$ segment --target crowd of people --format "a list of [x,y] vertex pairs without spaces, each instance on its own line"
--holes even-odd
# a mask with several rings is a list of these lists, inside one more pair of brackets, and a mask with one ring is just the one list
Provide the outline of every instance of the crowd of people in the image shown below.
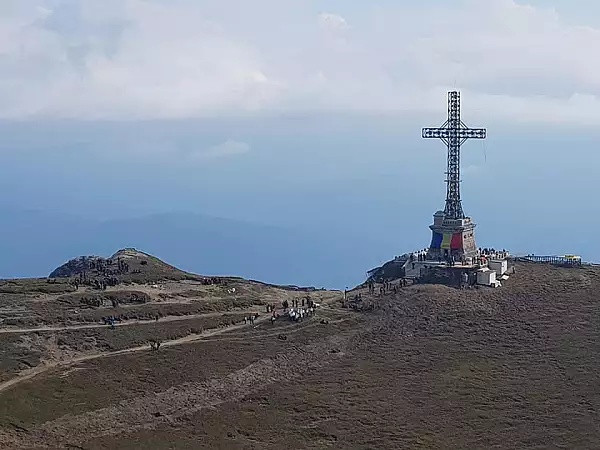
[[[267,314],[270,314],[270,321],[272,325],[277,320],[282,317],[287,317],[290,321],[299,322],[303,321],[307,317],[313,316],[319,304],[315,302],[308,296],[291,299],[291,301],[287,299],[283,300],[281,304],[281,309],[278,311],[275,304],[266,304],[266,310]],[[259,315],[256,313],[252,315],[244,317],[244,324],[249,324],[253,326]]]
[[246,324],[250,323],[250,325],[254,325],[255,321],[258,319],[259,315],[260,314],[256,313],[244,317],[244,324]]
[[84,258],[77,260],[78,268],[77,266],[78,273],[69,283],[77,289],[81,285],[85,285],[97,290],[105,290],[109,286],[115,286],[120,284],[119,276],[130,272],[129,264],[121,258],[114,259],[94,258]]
[[[382,296],[391,293],[397,294],[399,288],[405,287],[408,285],[408,281],[404,278],[400,278],[397,283],[393,283],[390,281],[383,281],[379,287],[379,295]],[[375,282],[371,280],[367,281],[367,286],[369,294],[374,295],[375,293]]]
[[205,286],[210,285],[221,285],[226,284],[224,279],[223,278],[215,277],[205,277],[200,280],[200,284]]

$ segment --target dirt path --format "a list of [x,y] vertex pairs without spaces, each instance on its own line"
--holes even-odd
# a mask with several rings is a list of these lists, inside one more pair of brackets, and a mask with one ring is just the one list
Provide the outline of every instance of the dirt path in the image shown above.
[[172,387],[162,392],[147,394],[96,410],[75,415],[67,414],[59,418],[45,423],[29,431],[28,435],[12,436],[14,441],[13,448],[29,448],[31,442],[35,442],[38,448],[80,448],[90,439],[98,439],[141,430],[151,430],[162,425],[173,424],[185,417],[189,418],[199,411],[217,407],[225,402],[236,401],[271,385],[278,385],[282,380],[286,382],[323,369],[325,365],[348,356],[360,343],[355,329],[354,331],[335,334],[319,342],[301,346],[290,346],[288,350],[270,358],[262,359],[222,377],[213,378],[200,382],[187,382]]
[[[65,368],[79,363],[100,358],[112,357],[135,352],[144,351],[149,351],[148,345],[144,345],[111,352],[105,352],[77,357],[61,361],[46,361],[33,368],[22,371],[15,377],[0,384],[0,393],[10,388],[15,385],[33,378],[40,374],[48,371],[54,368],[61,367]],[[193,334],[176,339],[162,342],[160,347],[167,347],[196,342],[204,340],[211,341],[215,340],[209,338],[248,327],[250,325],[244,324],[230,326],[225,328],[216,328],[211,330],[205,331],[201,334]],[[291,329],[279,329],[253,336],[236,336],[229,338],[223,338],[223,340],[242,340],[255,339],[279,335],[283,333],[287,335],[299,332],[319,324],[316,316],[311,323]],[[270,316],[265,315],[257,317],[254,328],[258,328],[261,325],[269,322]],[[333,324],[345,321],[347,319],[339,319],[335,320],[330,320],[329,323]],[[212,313],[201,315],[201,317],[213,316],[223,313]],[[174,315],[174,320],[178,317]]]
[[[47,361],[31,369],[24,370],[15,377],[0,384],[0,393],[19,383],[31,379],[40,374],[57,367],[66,367],[93,359],[116,356],[124,354],[142,351],[149,351],[149,346],[145,345],[111,352],[105,352],[89,355],[82,356],[63,361]],[[165,341],[161,343],[161,347],[167,347],[189,343],[199,341],[217,335],[248,326],[244,324],[234,325],[224,328],[216,328],[211,330],[205,331],[201,334],[197,335],[192,334],[187,336],[169,341]],[[259,324],[269,318],[268,316],[260,316],[256,321]],[[206,317],[206,315],[201,316]]]
[[[252,336],[242,336],[240,335],[223,337],[212,339],[207,335],[205,340],[208,342],[221,342],[225,341],[229,342],[244,341],[255,339],[260,339],[277,336],[281,334],[288,336],[322,324],[317,319],[305,325],[298,325],[291,329],[278,329]],[[327,324],[332,325],[344,322],[348,319],[338,319],[334,320],[329,320]]]
[[[246,313],[250,314],[257,311],[224,311],[219,312],[195,314],[177,316],[169,316],[161,317],[159,321],[151,320],[140,320],[136,319],[119,322],[115,324],[115,327],[119,327],[135,325],[143,325],[155,323],[159,323],[181,321],[199,318],[208,318],[222,315]],[[87,329],[104,328],[109,326],[105,324],[95,323],[93,324],[70,325],[62,326],[36,327],[28,328],[8,328],[0,329],[0,334],[5,334],[9,333],[18,334],[51,331],[62,331]]]

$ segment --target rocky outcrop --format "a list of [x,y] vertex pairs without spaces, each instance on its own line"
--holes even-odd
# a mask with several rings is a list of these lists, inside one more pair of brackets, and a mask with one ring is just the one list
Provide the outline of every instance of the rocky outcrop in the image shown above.
[[97,269],[106,265],[106,259],[98,256],[81,256],[71,260],[57,268],[48,276],[51,278],[66,278],[75,276]]
[[131,248],[127,248],[118,251],[109,258],[94,256],[82,256],[71,260],[54,270],[48,277],[53,278],[76,278],[75,282],[85,285],[89,285],[98,289],[103,289],[107,286],[113,286],[122,282],[134,282],[141,283],[156,282],[162,280],[201,279],[201,277],[182,271],[153,256]]

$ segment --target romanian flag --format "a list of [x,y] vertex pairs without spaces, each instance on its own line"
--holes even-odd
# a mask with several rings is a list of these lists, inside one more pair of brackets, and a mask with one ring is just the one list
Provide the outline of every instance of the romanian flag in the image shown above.
[[463,245],[462,233],[456,233],[452,236],[451,245],[451,249],[460,249],[464,246]]
[[443,233],[445,234],[433,232],[430,248],[435,249],[461,249],[463,245],[462,233]]
[[441,233],[433,232],[432,239],[430,247],[432,249],[439,249],[441,246],[443,238],[443,236]]
[[441,248],[444,249],[451,249],[452,235],[451,233],[444,233],[443,235],[443,239],[441,243]]

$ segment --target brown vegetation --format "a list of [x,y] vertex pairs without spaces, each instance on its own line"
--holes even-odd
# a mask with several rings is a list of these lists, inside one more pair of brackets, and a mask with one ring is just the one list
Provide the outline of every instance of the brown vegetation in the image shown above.
[[[162,286],[164,297],[141,285],[131,289],[148,293],[150,301],[143,305],[122,305],[114,311],[133,310],[142,317],[153,308],[164,313],[168,307],[195,314],[178,321],[158,321],[119,327],[3,334],[1,369],[7,380],[43,360],[64,358],[66,362],[0,391],[0,447],[11,448],[160,449],[215,448],[240,449],[351,448],[484,449],[600,448],[600,432],[597,427],[600,360],[597,350],[600,335],[599,268],[564,269],[529,264],[520,266],[503,287],[461,290],[435,285],[410,286],[377,300],[379,307],[374,313],[358,313],[339,307],[339,293],[309,292],[324,304],[315,317],[301,323],[261,320],[254,328],[241,322],[247,310],[264,311],[255,303],[300,296],[297,292],[231,279],[227,288],[182,282]],[[110,354],[139,346],[151,338],[169,342],[181,342],[161,349]],[[238,306],[236,296],[228,293],[233,286],[255,305]],[[49,297],[44,300],[66,312],[74,306]],[[69,358],[103,352],[103,356],[68,364]],[[24,314],[44,301],[26,297]],[[229,314],[203,311],[211,303]],[[372,300],[365,288],[360,290],[364,301]],[[112,308],[94,307],[95,312],[108,312]]]

